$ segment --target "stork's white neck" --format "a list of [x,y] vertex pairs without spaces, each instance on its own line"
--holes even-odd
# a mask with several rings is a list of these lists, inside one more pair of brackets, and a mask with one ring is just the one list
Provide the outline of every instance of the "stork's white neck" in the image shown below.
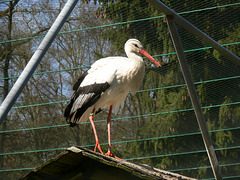
[[144,74],[145,68],[143,60],[140,54],[139,55],[132,52],[133,53],[127,53],[127,55],[131,62],[131,67],[128,75],[130,91],[134,94],[140,87],[141,86]]
[[133,65],[134,63],[137,69],[137,66],[141,66],[145,63],[143,63],[143,59],[140,54],[137,54],[133,52],[126,52],[128,58],[131,59],[132,63],[133,61]]

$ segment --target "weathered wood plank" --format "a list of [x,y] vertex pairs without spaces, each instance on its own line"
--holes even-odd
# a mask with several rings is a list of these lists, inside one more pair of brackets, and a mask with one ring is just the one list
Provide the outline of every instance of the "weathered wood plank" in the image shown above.
[[144,179],[177,180],[194,180],[194,178],[191,178],[174,173],[150,167],[150,166],[135,163],[123,160],[119,160],[112,157],[103,155],[97,152],[92,151],[88,149],[74,146],[64,151],[55,158],[47,162],[34,170],[30,171],[21,178],[22,180],[37,179],[35,180],[44,179],[80,179],[86,179],[97,180],[101,179],[108,180],[114,179],[115,180],[131,180]]

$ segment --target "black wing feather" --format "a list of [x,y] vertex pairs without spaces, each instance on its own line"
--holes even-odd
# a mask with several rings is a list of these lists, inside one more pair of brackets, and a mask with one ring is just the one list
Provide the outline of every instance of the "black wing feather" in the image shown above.
[[75,91],[76,91],[86,76],[87,76],[88,72],[87,71],[81,75],[76,83],[74,84],[73,89]]
[[[105,82],[106,83],[94,83],[94,84],[82,87],[78,87],[77,89],[74,93],[70,102],[66,108],[65,111],[64,116],[65,116],[68,123],[72,126],[76,125],[85,111],[90,107],[96,103],[100,98],[102,93],[106,91],[110,86],[109,83]],[[74,88],[75,90],[77,85],[79,86],[87,74],[83,77],[84,73],[78,80],[76,84],[75,83]],[[75,101],[81,97],[80,101],[78,100],[81,103],[77,104],[80,106],[78,108],[74,107],[73,106]],[[70,111],[72,111],[72,108],[77,109],[73,112]]]

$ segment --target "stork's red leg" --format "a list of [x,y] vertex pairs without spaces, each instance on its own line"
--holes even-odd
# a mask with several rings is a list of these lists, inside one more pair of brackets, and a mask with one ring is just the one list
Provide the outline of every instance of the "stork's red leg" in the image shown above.
[[109,142],[108,152],[104,155],[108,155],[118,159],[121,159],[116,156],[112,154],[111,149],[111,116],[112,110],[112,106],[111,104],[109,111],[108,118],[107,119],[108,133],[108,144]]
[[95,110],[94,108],[93,111],[90,115],[89,119],[90,121],[94,132],[96,143],[94,150],[96,153],[97,148],[103,155],[103,151],[101,149],[97,134],[95,126],[93,119],[93,115]]

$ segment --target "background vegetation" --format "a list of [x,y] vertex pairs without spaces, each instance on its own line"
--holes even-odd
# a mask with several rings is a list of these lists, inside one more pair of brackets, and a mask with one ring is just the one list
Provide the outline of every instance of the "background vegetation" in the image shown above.
[[[163,64],[163,68],[157,68],[146,61],[146,70],[145,77],[141,90],[134,96],[129,94],[124,106],[114,118],[112,132],[113,144],[113,151],[118,157],[197,178],[212,178],[213,176],[182,74],[175,53],[163,14],[143,0],[129,1],[120,0],[110,1],[103,0],[95,1],[86,0],[79,2],[62,29],[62,33],[57,37],[9,114],[0,127],[0,176],[4,179],[14,179],[22,176],[25,172],[40,165],[58,154],[61,150],[74,145],[79,145],[93,149],[95,141],[91,127],[88,122],[72,129],[66,124],[63,114],[64,109],[71,96],[73,84],[81,73],[87,70],[90,64],[102,57],[118,55],[125,56],[123,46],[127,39],[134,37],[141,41],[147,51]],[[193,76],[221,168],[224,177],[240,177],[240,158],[239,154],[240,140],[240,68],[182,28],[178,26],[179,31],[191,72]],[[26,1],[17,0],[0,2],[0,99],[3,100],[24,68],[64,5],[66,0],[58,0]],[[218,0],[214,1],[186,0],[182,1],[162,0],[167,5],[228,49],[239,56],[240,30],[240,3],[233,0]],[[98,133],[105,152],[107,147],[106,111],[95,116]]]

